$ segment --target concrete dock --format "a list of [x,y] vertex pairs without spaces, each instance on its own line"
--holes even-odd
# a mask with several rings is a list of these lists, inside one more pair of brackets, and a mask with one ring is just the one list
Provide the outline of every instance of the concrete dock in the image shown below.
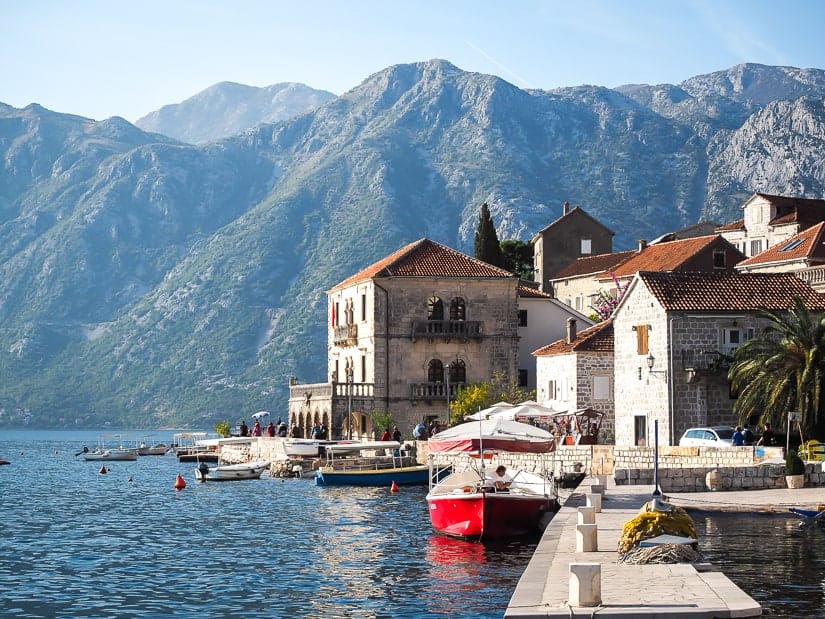
[[[761,616],[761,606],[710,564],[669,564],[631,565],[618,563],[617,547],[623,525],[637,515],[640,507],[650,499],[654,486],[616,486],[609,484],[601,501],[601,512],[594,514],[597,531],[597,551],[577,552],[577,527],[580,518],[578,508],[585,505],[590,486],[599,482],[587,477],[548,524],[531,560],[518,584],[505,613],[505,618],[565,617],[609,617],[714,618]],[[714,492],[667,493],[668,502],[691,511],[787,512],[789,507],[815,508],[825,502],[825,490],[820,488],[793,490],[780,489]],[[600,603],[594,606],[571,606],[570,564],[597,564],[600,571]]]

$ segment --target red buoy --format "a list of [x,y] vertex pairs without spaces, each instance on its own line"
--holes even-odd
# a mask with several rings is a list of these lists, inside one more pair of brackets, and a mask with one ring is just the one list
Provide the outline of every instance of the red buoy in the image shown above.
[[394,481],[392,481],[390,491],[393,493],[398,492],[399,489],[397,483]]
[[181,490],[185,488],[186,487],[186,483],[185,481],[179,473],[174,484],[174,488],[177,490]]

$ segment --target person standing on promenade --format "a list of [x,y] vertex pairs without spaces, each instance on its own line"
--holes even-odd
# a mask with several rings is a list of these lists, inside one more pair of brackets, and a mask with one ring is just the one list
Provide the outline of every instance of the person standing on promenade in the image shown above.
[[737,446],[744,446],[745,442],[744,437],[741,426],[737,426],[732,436],[732,446],[736,447]]
[[270,421],[266,429],[267,435],[267,436],[272,437],[276,436],[275,435],[275,429],[274,425],[272,421]]
[[249,429],[245,421],[246,420],[242,420],[239,432],[241,437],[245,437],[249,436]]
[[390,429],[386,428],[382,435],[380,440],[383,441],[390,441],[391,439]]
[[262,436],[262,429],[259,421],[255,420],[252,430],[252,436],[254,437],[258,437]]
[[393,429],[392,436],[392,440],[400,443],[402,440],[402,436],[400,431],[397,426],[394,426]]
[[773,431],[772,431],[770,423],[765,423],[762,435],[756,444],[763,446],[771,446],[775,444],[775,436]]
[[743,434],[744,442],[746,446],[751,446],[754,442],[754,436],[748,425],[746,424],[743,430]]

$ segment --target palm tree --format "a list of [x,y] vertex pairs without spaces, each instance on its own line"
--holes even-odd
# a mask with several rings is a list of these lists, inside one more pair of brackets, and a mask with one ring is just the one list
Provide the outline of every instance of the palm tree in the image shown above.
[[728,374],[732,389],[739,394],[733,410],[744,423],[753,413],[760,413],[759,422],[777,425],[789,411],[801,412],[803,432],[810,435],[823,421],[823,382],[825,378],[825,318],[811,316],[800,297],[795,297],[795,306],[786,313],[759,309],[757,315],[770,321],[761,335],[746,342],[737,350]]

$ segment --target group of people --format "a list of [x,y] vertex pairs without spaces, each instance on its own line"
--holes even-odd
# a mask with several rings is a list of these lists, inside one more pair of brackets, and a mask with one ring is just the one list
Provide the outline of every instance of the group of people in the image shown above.
[[776,444],[776,438],[770,424],[766,423],[763,429],[762,434],[757,441],[754,435],[747,424],[743,426],[737,426],[732,437],[732,446],[748,446],[752,445],[763,446],[772,446]]
[[[242,420],[239,429],[239,436],[244,437],[252,436],[253,437],[259,437],[263,436],[264,430],[259,420],[255,419],[251,430],[244,420]],[[279,417],[277,425],[270,421],[265,430],[267,436],[272,437],[278,436],[283,437],[287,437],[287,427],[285,422]]]
[[381,437],[380,441],[389,441],[402,442],[402,435],[400,431],[397,426],[393,426],[391,432],[389,427],[385,428],[384,432]]
[[326,426],[323,422],[320,423],[316,422],[311,432],[311,438],[318,440],[328,440],[328,430]]

